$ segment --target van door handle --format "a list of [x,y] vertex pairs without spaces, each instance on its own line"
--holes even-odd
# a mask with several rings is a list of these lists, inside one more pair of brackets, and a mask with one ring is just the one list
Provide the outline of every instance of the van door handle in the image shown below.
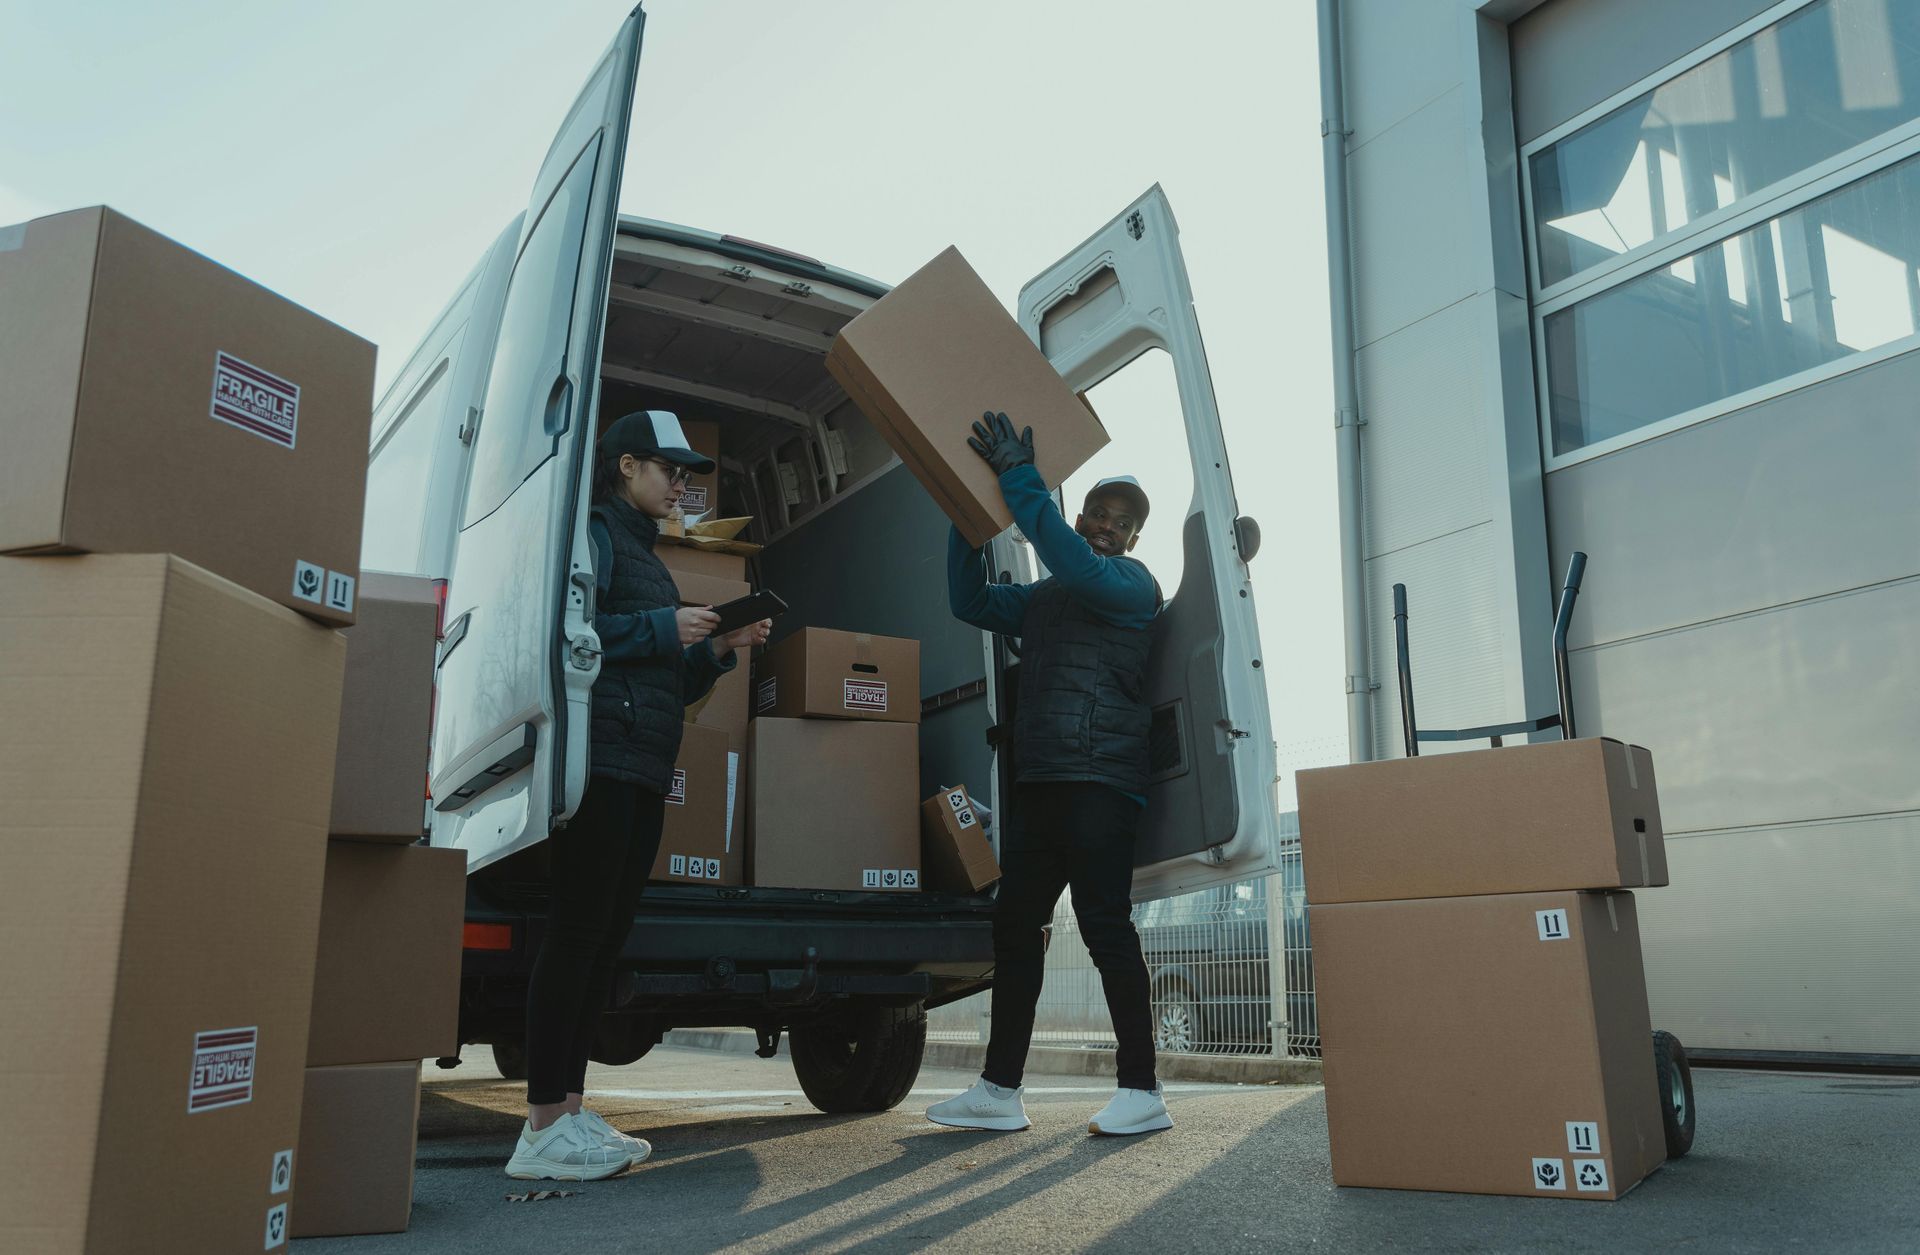
[[567,429],[572,387],[569,379],[563,372],[555,381],[550,391],[543,419],[543,431],[550,436],[557,436]]

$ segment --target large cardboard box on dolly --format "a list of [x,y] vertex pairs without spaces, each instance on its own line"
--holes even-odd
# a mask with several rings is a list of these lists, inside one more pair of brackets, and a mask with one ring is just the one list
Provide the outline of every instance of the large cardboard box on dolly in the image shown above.
[[974,893],[985,889],[1000,879],[1001,872],[975,807],[965,788],[957,786],[943,791],[921,804],[923,888],[960,893]]
[[981,546],[1012,524],[994,473],[966,442],[973,423],[989,410],[1005,411],[1019,427],[1033,427],[1038,468],[1048,486],[1058,486],[1108,443],[1108,436],[1091,409],[1071,389],[956,249],[948,248],[845,326],[836,336],[824,361],[828,370],[971,544]]
[[372,344],[111,210],[94,207],[0,228],[0,501],[0,551],[128,553],[171,552],[311,617],[340,625],[354,622],[375,358]]
[[1370,762],[1301,772],[1297,781],[1306,900],[1315,904],[1574,889],[1650,887],[1668,884],[1667,863],[1652,758],[1646,749],[1607,738],[1584,739]]
[[426,578],[367,571],[360,579],[358,621],[347,634],[348,654],[337,755],[330,834],[336,837],[409,844],[419,839],[426,825],[425,786],[430,746],[439,607],[434,583]]
[[291,1234],[297,1238],[403,1232],[410,1224],[420,1093],[420,1060],[307,1068],[297,1160],[300,1170],[291,1208]]
[[685,726],[671,790],[667,797],[661,844],[649,877],[655,881],[736,886],[743,883],[745,859],[742,844],[734,839],[733,823],[735,819],[739,758],[729,751],[725,733],[691,724]]
[[298,1131],[345,645],[344,637],[171,555],[0,558],[0,846],[0,1082],[12,1097],[0,1107],[0,1249],[25,1252],[216,1251],[276,1249],[284,1238]]
[[[1589,1199],[1617,1199],[1665,1160],[1665,1149],[1634,895],[1572,891],[1312,906],[1310,912],[1333,1178],[1340,1185]],[[1435,1048],[1441,1042],[1474,1043],[1474,1050]]]
[[308,1067],[382,1062],[459,1054],[458,1013],[465,900],[466,857],[463,850],[420,846],[398,847],[351,841],[331,841],[326,852],[326,878],[313,982],[313,1009],[305,1059]]
[[918,724],[920,717],[919,641],[810,627],[800,629],[767,648],[755,670],[755,712],[758,717],[896,721]]
[[754,886],[852,890],[917,891],[920,887],[920,819],[918,805],[918,727],[910,724],[853,721],[758,718],[751,727],[747,757],[749,879]]

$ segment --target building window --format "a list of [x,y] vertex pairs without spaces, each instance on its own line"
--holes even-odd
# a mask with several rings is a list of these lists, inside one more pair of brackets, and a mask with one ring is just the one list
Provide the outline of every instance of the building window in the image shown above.
[[1777,390],[1871,360],[1860,355],[1901,343],[1916,333],[1920,219],[1920,0],[1814,0],[1772,11],[1769,23],[1733,34],[1669,72],[1664,81],[1544,137],[1524,154],[1533,291],[1550,456],[1560,457],[1751,402],[1755,390]]

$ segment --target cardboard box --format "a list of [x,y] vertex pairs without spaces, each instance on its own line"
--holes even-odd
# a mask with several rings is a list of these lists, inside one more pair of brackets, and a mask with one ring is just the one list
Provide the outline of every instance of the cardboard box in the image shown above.
[[1645,749],[1602,737],[1381,761],[1300,772],[1297,783],[1305,888],[1310,904],[1556,890],[1662,886],[1669,880],[1652,758]]
[[326,851],[326,879],[313,986],[313,1008],[306,1054],[308,1068],[459,1054],[458,1013],[464,918],[466,858],[464,850],[336,841]]
[[765,649],[755,673],[755,712],[757,717],[871,720],[918,723],[920,719],[919,641],[817,628],[802,628]]
[[747,837],[750,881],[754,886],[916,892],[920,886],[918,729],[913,724],[762,718],[752,724],[746,761],[749,774]]
[[419,839],[426,825],[426,781],[430,748],[439,607],[433,581],[420,577],[366,571],[361,578],[357,623],[347,635],[348,655],[334,782],[331,836],[411,844]]
[[714,576],[690,572],[673,572],[673,578],[682,606],[717,606],[749,595],[753,590],[747,582],[723,579]]
[[1033,427],[1038,467],[1047,485],[1060,485],[1108,443],[1108,436],[1091,409],[1070,388],[956,249],[950,247],[845,326],[835,338],[824,361],[829,371],[970,543],[978,548],[1013,524],[993,471],[966,443],[973,423],[988,411],[1005,411],[1018,427]]
[[263,1250],[280,1246],[298,1129],[345,645],[342,636],[174,556],[111,555],[0,560],[0,901],[0,1086],[0,1249],[25,1252]]
[[1000,868],[965,787],[953,787],[921,804],[923,888],[967,894],[984,890],[1001,878]]
[[1632,894],[1562,892],[1313,906],[1310,914],[1333,1177],[1339,1185],[1588,1199],[1616,1199],[1664,1161],[1665,1151],[1635,904]]
[[682,543],[663,535],[655,549],[655,553],[678,581],[682,575],[696,575],[737,582],[745,582],[747,578],[747,556],[740,554],[721,552]]
[[683,516],[696,517],[712,514],[718,509],[719,476],[718,463],[721,451],[720,424],[713,421],[682,420],[681,426],[693,450],[716,462],[716,470],[710,473],[693,475],[685,487],[680,503]]
[[298,1179],[291,1214],[291,1234],[296,1238],[405,1232],[410,1222],[420,1098],[420,1061],[412,1060],[307,1069],[297,1157]]
[[0,447],[0,552],[172,553],[325,623],[354,622],[375,359],[374,345],[109,209],[92,207],[0,229]]
[[686,715],[689,721],[701,727],[723,732],[726,736],[730,750],[736,753],[744,752],[750,715],[752,685],[751,668],[743,650],[733,670],[723,674],[706,697],[686,709]]
[[744,849],[732,839],[738,760],[730,753],[724,732],[687,724],[675,766],[674,783],[667,800],[661,844],[649,878],[661,882],[738,885],[744,882]]

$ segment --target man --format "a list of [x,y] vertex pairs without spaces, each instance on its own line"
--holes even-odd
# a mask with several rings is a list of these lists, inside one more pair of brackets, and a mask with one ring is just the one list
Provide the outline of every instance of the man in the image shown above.
[[1043,976],[1043,929],[1068,886],[1081,934],[1100,973],[1117,1040],[1117,1094],[1088,1124],[1091,1134],[1134,1134],[1172,1127],[1155,1075],[1148,973],[1129,914],[1134,840],[1146,802],[1149,714],[1144,687],[1152,624],[1163,603],[1159,588],[1144,564],[1129,556],[1148,514],[1149,498],[1131,476],[1103,479],[1091,489],[1074,524],[1069,528],[1034,465],[1032,429],[1018,435],[1006,414],[988,413],[968,443],[993,468],[1012,516],[1051,573],[1050,579],[1023,586],[989,584],[983,554],[952,532],[949,557],[950,609],[963,622],[1021,640],[1020,678],[1013,741],[1017,793],[1009,824],[1002,825],[1002,877],[994,922],[995,978],[992,995],[992,1034],[981,1079],[965,1093],[928,1108],[928,1119],[944,1125],[1001,1130],[1029,1128],[1020,1085]]

